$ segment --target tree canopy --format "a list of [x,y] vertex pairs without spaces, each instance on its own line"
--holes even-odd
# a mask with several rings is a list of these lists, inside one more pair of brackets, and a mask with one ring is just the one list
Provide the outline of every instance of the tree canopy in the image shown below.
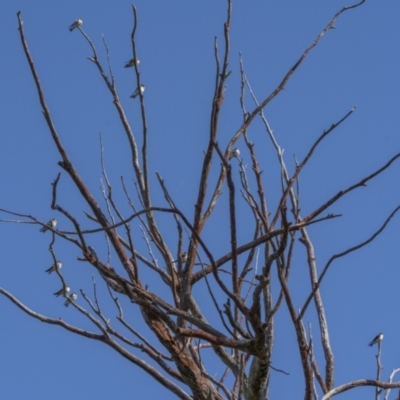
[[[396,361],[385,355],[384,348],[395,348],[395,328],[382,310],[393,298],[397,273],[395,236],[399,206],[395,186],[399,139],[394,137],[392,108],[382,107],[373,93],[387,83],[388,106],[395,99],[392,89],[400,82],[372,67],[390,64],[370,54],[369,48],[379,48],[386,56],[390,51],[367,38],[369,5],[363,1],[333,10],[325,5],[314,18],[298,8],[281,11],[260,7],[269,14],[258,15],[254,5],[242,15],[243,6],[228,1],[212,7],[216,13],[208,21],[204,8],[197,19],[194,5],[191,14],[172,17],[157,30],[145,8],[132,6],[124,27],[112,32],[119,18],[93,23],[89,13],[62,26],[41,20],[34,28],[31,16],[18,12],[17,19],[25,66],[20,78],[27,92],[14,115],[15,137],[5,139],[7,173],[4,186],[12,188],[0,204],[6,266],[0,273],[0,292],[7,307],[3,319],[10,334],[16,311],[5,298],[31,316],[59,329],[21,319],[31,333],[19,341],[43,341],[45,329],[57,339],[44,345],[68,353],[76,345],[71,332],[85,339],[75,364],[67,365],[83,374],[79,363],[93,351],[92,342],[102,342],[95,352],[105,353],[105,345],[126,360],[109,378],[112,383],[139,370],[151,378],[124,388],[118,398],[134,394],[153,399],[156,381],[158,397],[188,399],[254,399],[342,395],[400,387],[400,383],[387,383]],[[111,355],[97,358],[100,368],[110,369]],[[8,151],[11,142],[20,140],[18,150]],[[5,107],[16,107],[14,92]],[[372,340],[380,356],[366,346]],[[377,133],[376,118],[385,131]],[[162,5],[154,13],[162,17]]]

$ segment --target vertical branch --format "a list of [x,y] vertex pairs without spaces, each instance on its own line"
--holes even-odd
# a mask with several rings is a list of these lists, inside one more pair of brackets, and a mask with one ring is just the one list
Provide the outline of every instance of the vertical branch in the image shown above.
[[[376,380],[379,381],[381,380],[381,372],[383,368],[383,367],[381,364],[381,359],[380,361],[381,355],[382,345],[382,341],[381,339],[378,343],[378,354],[376,355],[377,369],[377,376]],[[376,400],[379,400],[381,391],[382,391],[377,385],[375,388],[375,394]]]
[[[314,297],[316,312],[318,316],[322,345],[324,352],[326,364],[325,371],[325,384],[328,391],[332,389],[334,384],[334,358],[330,343],[327,321],[323,304],[319,290],[315,292]],[[306,247],[308,258],[308,263],[311,283],[311,287],[315,287],[318,281],[314,250],[306,229],[302,229],[302,238],[299,239]]]
[[[74,168],[63,146],[53,123],[49,110],[45,101],[43,90],[30,53],[25,38],[23,28],[23,23],[21,19],[21,14],[19,11],[17,15],[19,23],[19,29],[22,45],[36,85],[39,97],[39,100],[43,110],[43,114],[57,148],[63,160],[63,161],[58,164],[68,173],[83,197],[91,208],[100,224],[105,228],[109,228],[109,224],[101,209],[77,172]],[[133,266],[130,260],[119,241],[115,230],[111,229],[106,229],[107,234],[110,239],[121,262],[133,282],[137,280],[136,279]]]
[[196,249],[198,242],[197,238],[200,234],[206,220],[202,215],[206,192],[209,174],[211,169],[212,156],[215,142],[216,142],[219,114],[224,98],[224,85],[229,74],[227,72],[229,57],[230,42],[229,37],[229,32],[232,9],[232,0],[227,0],[228,4],[227,19],[224,25],[225,47],[224,63],[220,74],[220,66],[217,51],[217,44],[215,39],[215,54],[217,67],[215,89],[212,105],[210,125],[210,135],[208,147],[204,159],[200,180],[197,199],[195,206],[195,213],[193,225],[194,229],[191,238],[188,253],[188,258],[184,272],[182,283],[183,287],[182,294],[182,303],[183,307],[188,307],[189,303],[191,283],[189,284],[192,280]]
[[227,71],[229,62],[230,46],[230,41],[229,32],[231,20],[232,8],[232,0],[227,0],[228,4],[227,16],[227,20],[224,25],[225,48],[224,61],[220,72],[220,64],[218,56],[218,48],[216,38],[214,46],[217,69],[216,67],[215,89],[212,104],[210,124],[210,135],[208,147],[204,159],[199,188],[198,197],[196,202],[194,224],[195,231],[199,234],[205,222],[205,216],[202,217],[202,211],[204,204],[209,173],[211,168],[211,163],[214,145],[217,138],[219,115],[224,98],[224,86],[229,74]]
[[[139,89],[139,95],[141,107],[141,111],[143,127],[143,141],[142,152],[143,164],[144,186],[145,189],[144,194],[144,198],[145,208],[151,207],[148,174],[147,146],[148,134],[146,112],[145,114],[144,99],[143,94]],[[133,4],[132,7],[134,18],[134,22],[132,31],[131,36],[132,49],[133,55],[133,59],[138,59],[136,45],[135,36],[137,28],[138,23],[137,10]],[[142,83],[140,79],[140,72],[138,67],[138,63],[135,62],[134,65],[136,75],[137,89],[141,87]]]
[[288,309],[293,324],[295,328],[300,355],[303,371],[305,383],[305,399],[310,399],[313,391],[313,376],[312,369],[308,361],[309,347],[306,338],[306,333],[302,324],[302,321],[297,319],[295,308],[292,301],[290,291],[286,279],[281,267],[278,271],[278,277],[281,285]]

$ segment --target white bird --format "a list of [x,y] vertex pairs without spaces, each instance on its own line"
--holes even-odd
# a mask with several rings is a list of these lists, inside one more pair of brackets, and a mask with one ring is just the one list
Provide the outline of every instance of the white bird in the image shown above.
[[229,156],[229,160],[230,160],[234,157],[236,157],[237,158],[240,154],[240,150],[238,148],[234,148],[236,149],[232,150]]
[[175,263],[179,263],[177,262],[184,263],[187,261],[188,257],[188,253],[186,252],[182,253],[178,258],[179,259],[172,261]]
[[383,340],[384,335],[383,333],[379,333],[369,344],[369,346],[373,346],[374,344],[379,343]]
[[62,267],[62,263],[59,261],[56,262],[56,263],[51,266],[51,267],[44,271],[47,272],[49,274],[56,271],[56,270],[60,270]]
[[140,59],[138,58],[133,58],[131,59],[127,62],[126,63],[124,67],[127,68],[132,67],[136,64],[137,65],[139,65],[140,61]]
[[40,230],[40,232],[45,232],[50,228],[48,227],[52,228],[55,228],[57,224],[57,220],[54,218],[53,218],[45,225],[47,226],[43,226]]
[[181,254],[180,259],[181,263],[185,263],[187,261],[188,257],[188,253],[186,252],[185,252]]
[[76,301],[78,296],[77,295],[76,293],[72,293],[71,296],[67,297],[67,299],[64,304],[67,308],[70,303],[71,305],[71,303]]
[[[136,98],[139,94],[139,88],[137,88],[134,93],[129,97],[133,98]],[[142,96],[145,90],[145,85],[141,84],[143,85],[140,85],[140,92]]]
[[58,291],[53,294],[54,295],[57,297],[61,296],[59,295],[63,295],[65,296],[69,293],[70,289],[70,287],[68,286],[66,286],[62,288]]
[[69,29],[71,32],[76,28],[80,27],[83,23],[83,20],[79,18],[70,25]]

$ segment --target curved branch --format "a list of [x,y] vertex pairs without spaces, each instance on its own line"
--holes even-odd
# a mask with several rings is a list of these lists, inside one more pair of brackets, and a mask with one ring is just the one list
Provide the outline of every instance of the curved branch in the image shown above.
[[[30,53],[26,42],[20,12],[18,12],[19,29],[22,45],[35,82],[39,97],[40,103],[43,109],[43,113],[53,139],[63,160],[63,161],[58,164],[68,173],[83,197],[91,208],[99,222],[104,227],[108,227],[109,223],[100,208],[96,201],[75,169],[68,157],[67,153],[62,145],[59,137],[54,125],[44,97],[44,93]],[[132,281],[136,280],[133,266],[130,260],[119,241],[117,233],[113,230],[108,230],[107,233],[122,264],[129,275]],[[84,32],[80,29],[82,33]]]
[[10,293],[4,289],[0,287],[0,294],[2,294],[6,297],[18,307],[27,314],[34,318],[46,323],[55,325],[59,325],[67,330],[85,337],[101,341],[106,343],[105,336],[84,330],[69,324],[61,319],[56,319],[45,316],[34,311],[30,309]]
[[369,238],[365,241],[338,254],[333,255],[329,260],[325,266],[315,286],[310,294],[307,298],[304,305],[301,310],[298,316],[298,319],[301,319],[304,315],[309,304],[314,295],[319,288],[324,277],[329,267],[333,261],[363,247],[374,240],[384,229],[400,208],[399,204],[392,212],[388,217],[380,228]]
[[331,390],[323,396],[321,400],[328,400],[332,397],[336,395],[357,387],[367,386],[371,386],[379,388],[386,389],[400,388],[400,382],[394,383],[387,383],[379,381],[367,379],[360,379],[337,387]]

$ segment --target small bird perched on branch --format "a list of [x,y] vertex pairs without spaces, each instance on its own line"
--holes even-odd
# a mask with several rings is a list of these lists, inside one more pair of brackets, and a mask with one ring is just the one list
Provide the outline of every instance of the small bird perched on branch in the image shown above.
[[[136,98],[139,94],[139,88],[137,88],[134,93],[129,97],[133,98]],[[143,96],[143,94],[145,90],[145,85],[141,84],[143,85],[140,85],[140,92]]]
[[54,229],[57,224],[57,220],[54,218],[53,218],[45,225],[47,226],[43,226],[40,230],[40,232],[44,233],[45,232],[49,229],[49,227]]
[[60,270],[62,267],[62,263],[59,261],[56,262],[56,263],[51,266],[51,267],[44,271],[47,272],[49,274],[56,271],[56,270]]
[[132,67],[136,64],[137,65],[139,65],[140,61],[140,59],[138,58],[133,58],[131,59],[127,62],[126,63],[124,67],[127,68]]
[[235,157],[237,158],[240,154],[240,150],[238,148],[234,148],[236,149],[232,150],[229,156],[229,160],[230,160]]
[[177,262],[183,263],[187,262],[188,257],[188,253],[186,252],[185,252],[180,255],[179,256],[177,260],[173,261],[175,263],[179,263]]
[[71,304],[71,303],[76,301],[78,296],[77,295],[76,293],[72,293],[71,296],[67,297],[67,299],[64,304],[66,308],[67,307]]
[[78,19],[72,23],[69,28],[70,33],[71,32],[76,28],[80,27],[83,23],[83,20],[82,19]]
[[62,288],[58,291],[53,294],[54,296],[59,297],[60,295],[64,295],[65,296],[69,293],[70,289],[70,287],[68,286],[66,286]]
[[374,344],[379,343],[383,340],[384,335],[383,333],[379,333],[369,344],[369,346],[373,346]]
[[187,261],[188,257],[188,253],[186,252],[185,252],[181,254],[180,259],[181,263],[185,263]]

